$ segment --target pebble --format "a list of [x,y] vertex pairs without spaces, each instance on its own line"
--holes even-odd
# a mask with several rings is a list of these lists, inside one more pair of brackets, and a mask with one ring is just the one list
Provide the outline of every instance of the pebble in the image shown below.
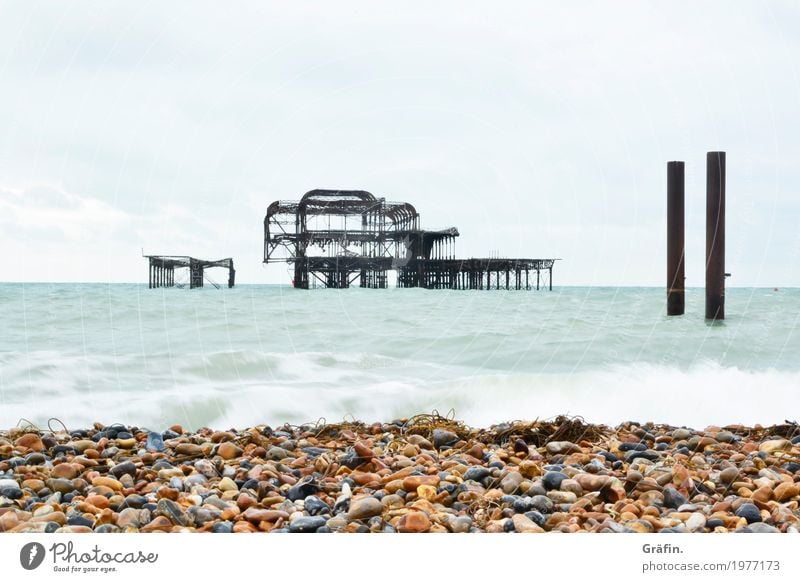
[[484,467],[470,467],[463,475],[463,480],[481,481],[490,475],[491,475],[491,471]]
[[665,507],[676,509],[685,504],[687,500],[685,496],[678,492],[675,488],[670,486],[671,487],[665,487],[663,491],[663,502]]
[[554,441],[546,444],[545,448],[548,454],[554,455],[571,454],[569,453],[581,452],[581,448],[577,444],[567,441]]
[[524,514],[516,514],[512,517],[512,521],[515,531],[521,533],[544,533],[545,530],[538,525]]
[[549,497],[542,495],[537,495],[532,497],[529,504],[531,508],[545,514],[551,514],[554,510],[554,503]]
[[148,433],[145,448],[149,451],[153,451],[160,452],[165,450],[165,445],[162,436],[156,432],[152,431]]
[[545,473],[542,479],[542,484],[546,490],[556,490],[560,488],[562,481],[568,478],[564,473],[558,472],[550,471]]
[[401,517],[397,524],[396,530],[400,533],[423,533],[428,531],[431,526],[431,521],[425,513],[421,511],[412,511]]
[[223,521],[221,522],[216,522],[212,527],[212,533],[233,533],[233,524],[228,521]]
[[721,483],[728,485],[734,482],[738,477],[739,473],[739,469],[735,467],[727,467],[720,472],[719,478]]
[[321,527],[325,526],[326,522],[326,518],[319,516],[303,516],[292,520],[289,526],[289,531],[292,533],[312,533]]
[[331,509],[329,505],[316,496],[312,495],[305,498],[304,503],[304,510],[313,516],[315,515],[326,514],[330,513]]
[[231,442],[226,441],[220,444],[217,449],[217,454],[221,457],[226,460],[231,460],[236,458],[242,455],[243,451],[242,449]]
[[507,494],[511,494],[517,491],[524,479],[520,473],[516,471],[511,471],[501,480],[500,485],[501,489]]
[[686,527],[691,531],[698,531],[704,528],[707,521],[705,516],[702,513],[696,512],[691,514],[685,523]]
[[368,519],[382,514],[384,507],[380,500],[371,497],[366,497],[358,499],[353,499],[350,504],[350,508],[347,514],[348,517],[351,521]]
[[768,440],[761,443],[758,448],[759,452],[769,454],[773,454],[791,449],[792,445],[790,441],[786,439],[774,439],[772,440]]
[[158,502],[155,515],[168,518],[172,523],[183,526],[188,526],[192,524],[192,520],[179,504],[169,499],[160,499]]
[[41,438],[37,435],[33,433],[28,433],[14,440],[14,448],[30,450],[38,452],[45,450],[44,444]]
[[735,515],[742,518],[746,519],[747,523],[751,524],[762,521],[759,509],[758,510],[757,506],[751,503],[744,503],[736,510]]
[[433,444],[436,449],[440,449],[454,445],[460,438],[454,433],[450,431],[441,429],[433,429]]
[[779,533],[780,531],[775,527],[771,525],[761,522],[755,522],[743,527],[735,530],[735,533]]
[[472,518],[468,516],[460,516],[456,517],[451,517],[450,522],[450,528],[452,532],[457,533],[468,533],[472,526]]

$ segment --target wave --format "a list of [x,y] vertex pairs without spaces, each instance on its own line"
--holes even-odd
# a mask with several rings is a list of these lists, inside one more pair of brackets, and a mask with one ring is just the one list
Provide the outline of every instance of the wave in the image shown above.
[[[612,366],[602,370],[556,374],[538,373],[504,374],[471,373],[465,369],[412,366],[413,373],[397,374],[399,365],[407,369],[408,362],[364,354],[339,355],[324,353],[282,355],[276,364],[275,355],[254,353],[237,355],[258,368],[261,357],[275,367],[275,375],[221,381],[197,375],[176,375],[151,386],[130,387],[116,382],[82,384],[76,381],[49,383],[36,383],[34,404],[30,395],[12,397],[4,374],[1,394],[0,426],[11,426],[23,417],[43,424],[54,415],[72,427],[85,426],[95,422],[120,422],[161,429],[177,422],[192,428],[207,426],[215,428],[308,422],[323,417],[332,423],[351,416],[365,421],[388,420],[436,409],[442,412],[453,409],[457,417],[474,426],[486,426],[507,420],[547,418],[563,414],[581,415],[588,421],[613,425],[628,420],[650,421],[701,428],[711,424],[784,422],[787,403],[797,402],[800,371],[749,371],[705,361],[685,371],[676,367],[638,363]],[[284,367],[303,371],[281,372]],[[232,355],[216,354],[221,360]]]

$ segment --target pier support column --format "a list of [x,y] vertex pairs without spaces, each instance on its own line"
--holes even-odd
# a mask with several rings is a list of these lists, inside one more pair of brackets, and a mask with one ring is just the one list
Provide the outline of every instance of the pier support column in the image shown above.
[[190,289],[203,287],[203,268],[201,264],[196,259],[190,259]]
[[725,271],[725,199],[726,157],[725,152],[707,152],[707,189],[706,212],[706,287],[705,318],[712,321],[724,319]]
[[684,192],[685,180],[684,161],[672,161],[667,163],[667,315],[683,315],[685,307],[685,265],[684,261],[685,247],[684,224]]

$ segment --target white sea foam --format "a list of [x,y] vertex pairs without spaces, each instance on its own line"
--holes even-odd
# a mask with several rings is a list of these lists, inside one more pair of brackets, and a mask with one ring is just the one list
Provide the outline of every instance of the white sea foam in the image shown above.
[[546,418],[569,412],[606,425],[634,419],[702,427],[710,424],[782,422],[800,403],[800,334],[795,332],[800,296],[798,291],[732,290],[728,296],[729,318],[724,326],[705,326],[699,313],[700,293],[690,291],[686,317],[665,318],[661,289],[569,289],[551,293],[426,292],[419,290],[308,292],[262,287],[192,292],[185,290],[150,291],[139,286],[29,286],[0,285],[0,313],[4,325],[0,341],[0,427],[13,426],[21,417],[43,425],[53,416],[73,427],[110,421],[159,428],[174,424],[220,427],[307,422],[323,417],[331,422],[351,416],[365,420],[387,420],[424,411],[454,409],[458,417],[477,427],[519,418]]

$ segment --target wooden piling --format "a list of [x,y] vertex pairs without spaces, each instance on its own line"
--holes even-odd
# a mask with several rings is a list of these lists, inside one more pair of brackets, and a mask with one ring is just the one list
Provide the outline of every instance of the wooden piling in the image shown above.
[[713,321],[724,319],[725,273],[725,218],[726,156],[725,152],[707,152],[706,245],[706,288],[705,319]]
[[685,308],[685,234],[684,230],[685,208],[684,200],[685,186],[685,173],[683,161],[670,161],[667,165],[667,316],[683,315]]

